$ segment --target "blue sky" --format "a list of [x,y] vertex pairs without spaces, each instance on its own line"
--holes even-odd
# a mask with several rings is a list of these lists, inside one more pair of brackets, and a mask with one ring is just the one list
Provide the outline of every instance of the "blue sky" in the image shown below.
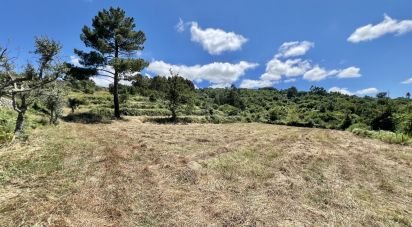
[[32,60],[33,38],[37,35],[45,35],[60,41],[64,47],[62,57],[73,61],[73,48],[85,48],[79,37],[82,26],[88,25],[99,10],[112,6],[124,8],[127,14],[135,18],[138,28],[146,32],[147,40],[141,57],[152,63],[146,71],[149,75],[166,74],[169,68],[194,81],[200,87],[214,86],[219,87],[235,84],[242,87],[250,87],[273,86],[280,89],[295,86],[305,91],[312,85],[321,86],[329,90],[358,95],[372,95],[378,91],[389,91],[392,97],[404,96],[407,91],[412,91],[412,0],[349,0],[341,1],[319,0],[289,0],[285,1],[265,0],[258,1],[242,0],[212,0],[204,1],[182,0],[152,0],[148,1],[116,0],[2,0],[0,44],[9,48],[13,56],[18,57],[18,64]]

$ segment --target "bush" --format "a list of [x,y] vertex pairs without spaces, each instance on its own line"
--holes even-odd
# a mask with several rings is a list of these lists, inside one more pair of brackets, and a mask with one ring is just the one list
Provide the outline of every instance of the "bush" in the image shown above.
[[157,100],[157,98],[155,94],[150,94],[149,99],[150,102],[156,102]]
[[412,138],[407,135],[401,133],[397,133],[386,131],[374,131],[357,128],[356,128],[352,130],[354,134],[359,136],[371,138],[378,139],[384,142],[394,144],[400,144],[404,145],[411,144],[412,142]]
[[122,115],[129,116],[170,116],[171,114],[171,112],[169,110],[165,109],[146,109],[128,108],[121,108],[120,110]]
[[370,130],[370,127],[364,123],[357,123],[353,124],[345,130],[352,132],[353,132],[354,129],[357,129]]
[[377,130],[394,131],[395,129],[395,123],[393,117],[393,113],[391,109],[389,108],[386,109],[386,110],[380,113],[372,120],[371,125],[371,126],[373,130]]
[[230,116],[238,115],[240,112],[241,111],[237,108],[233,106],[226,104],[219,107],[220,112],[221,111],[227,115]]
[[410,113],[406,114],[404,114],[399,116],[397,119],[398,124],[397,125],[397,131],[408,135],[411,136],[412,136],[412,114]]
[[352,120],[349,114],[346,114],[344,119],[340,125],[339,126],[340,129],[345,130],[351,126],[352,124]]
[[11,140],[13,138],[14,134],[14,126],[16,117],[16,113],[12,110],[8,109],[0,109],[0,144],[4,143]]

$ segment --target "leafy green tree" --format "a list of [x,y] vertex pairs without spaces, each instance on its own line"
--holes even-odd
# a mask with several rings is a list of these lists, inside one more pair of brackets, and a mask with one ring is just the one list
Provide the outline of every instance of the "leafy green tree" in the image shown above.
[[49,118],[49,124],[54,124],[54,125],[58,124],[58,119],[62,116],[64,107],[66,102],[65,101],[65,96],[67,95],[67,91],[63,84],[55,82],[51,84],[50,84],[46,90],[42,92],[41,99],[48,112]]
[[94,74],[111,78],[113,79],[113,91],[114,113],[114,118],[120,118],[119,94],[118,93],[119,81],[137,73],[146,67],[148,63],[139,58],[134,58],[137,54],[137,52],[143,50],[143,45],[146,39],[144,32],[135,30],[136,25],[133,17],[127,17],[124,10],[120,8],[114,8],[112,7],[108,10],[105,9],[101,11],[93,18],[91,27],[84,26],[82,30],[81,39],[84,42],[85,46],[93,49],[93,51],[87,52],[75,49],[75,53],[80,57],[79,63],[84,67],[81,68],[71,65],[72,72],[75,76],[84,75],[92,76]]
[[168,84],[169,82],[167,78],[162,76],[156,76],[152,78],[149,87],[150,89],[157,92],[158,93],[162,94],[166,94],[168,92],[169,86]]
[[232,84],[228,92],[227,98],[226,99],[226,103],[235,107],[242,109],[244,109],[244,104],[242,99],[241,98],[240,94],[240,90],[236,88],[237,87],[233,84]]
[[290,99],[293,97],[296,97],[298,93],[298,91],[296,87],[293,86],[287,89],[287,98]]
[[170,72],[171,76],[167,79],[168,81],[168,91],[166,95],[166,99],[168,103],[168,107],[172,114],[171,118],[172,122],[177,120],[177,111],[180,106],[184,104],[189,104],[192,100],[194,93],[195,88],[193,83],[189,80],[185,79],[181,77],[177,74],[174,74],[171,70]]
[[379,130],[394,131],[395,129],[395,123],[393,113],[393,109],[389,106],[388,106],[374,118],[371,123],[371,128],[374,130]]
[[387,96],[387,92],[378,92],[380,93],[376,94],[376,97],[380,99],[386,98]]
[[310,88],[310,92],[311,94],[322,95],[326,95],[327,93],[327,91],[322,87],[315,86],[311,86]]

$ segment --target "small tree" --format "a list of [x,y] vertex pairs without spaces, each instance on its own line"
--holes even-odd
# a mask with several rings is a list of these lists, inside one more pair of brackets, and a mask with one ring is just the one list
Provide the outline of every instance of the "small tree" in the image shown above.
[[327,92],[323,87],[313,86],[313,84],[310,88],[310,93],[312,94],[321,95],[323,96],[327,94]]
[[226,103],[235,107],[242,109],[244,109],[244,104],[242,99],[241,98],[240,94],[240,90],[236,88],[237,87],[233,84],[232,84],[228,92],[226,99]]
[[70,98],[68,99],[68,103],[67,103],[69,108],[71,109],[71,113],[74,113],[76,109],[78,109],[81,103],[81,101],[75,98]]
[[86,47],[92,48],[95,51],[87,52],[75,49],[75,53],[80,57],[80,64],[84,67],[81,68],[70,65],[72,75],[76,77],[86,75],[90,76],[97,75],[108,77],[113,79],[113,92],[114,112],[115,118],[120,118],[119,94],[118,93],[119,81],[133,74],[138,73],[148,65],[143,59],[133,58],[139,50],[143,50],[143,45],[146,39],[145,34],[141,31],[135,31],[136,24],[133,17],[126,17],[125,11],[119,8],[111,8],[108,10],[102,10],[92,19],[92,27],[84,26],[82,31],[81,38]]
[[58,120],[61,116],[63,112],[63,108],[65,105],[65,97],[67,94],[65,87],[61,84],[54,82],[54,83],[50,85],[46,91],[44,91],[41,97],[43,102],[45,106],[48,111],[49,117],[49,124],[54,124],[54,125],[58,124]]
[[293,86],[287,89],[287,98],[290,99],[293,97],[296,97],[298,93],[298,91],[296,87]]
[[383,99],[387,97],[387,92],[380,92],[376,94],[376,97],[379,99]]
[[193,83],[189,80],[185,79],[181,77],[177,74],[174,74],[171,70],[170,72],[171,76],[168,79],[168,91],[166,95],[166,99],[168,102],[168,107],[172,114],[171,118],[172,122],[177,120],[177,111],[180,106],[184,104],[189,104],[193,97],[195,88]]
[[406,98],[409,99],[410,99],[411,95],[410,92],[407,92],[406,94]]

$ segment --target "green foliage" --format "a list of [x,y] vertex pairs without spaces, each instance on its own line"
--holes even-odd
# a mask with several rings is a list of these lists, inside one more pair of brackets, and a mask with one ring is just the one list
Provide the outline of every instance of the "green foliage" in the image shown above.
[[371,123],[371,128],[374,130],[379,130],[394,131],[395,127],[395,123],[393,115],[393,111],[392,108],[388,107],[386,107],[382,112],[378,113],[378,115],[374,118],[373,119]]
[[192,100],[195,88],[193,83],[189,80],[187,80],[171,72],[171,77],[168,78],[168,88],[167,92],[165,96],[168,103],[168,108],[170,111],[172,116],[171,118],[172,120],[176,120],[177,116],[177,111],[180,106],[184,104],[189,104]]
[[0,108],[0,144],[4,143],[12,139],[12,138],[14,134],[15,119],[17,116],[17,114],[13,111],[9,109],[4,109]]
[[399,115],[399,117],[397,119],[398,124],[397,128],[397,132],[398,131],[407,135],[412,136],[412,113],[406,113]]
[[274,122],[282,120],[285,116],[285,112],[286,112],[284,108],[280,107],[272,107],[274,108],[270,109],[269,113],[269,117],[268,117],[269,122]]
[[93,80],[84,79],[86,80],[81,80],[71,79],[70,82],[70,87],[71,87],[73,91],[82,92],[86,93],[87,94],[93,94],[97,89],[97,87]]
[[350,115],[348,114],[346,114],[344,119],[340,125],[339,126],[340,129],[345,130],[351,126],[352,124],[352,120]]
[[351,131],[355,134],[363,137],[367,137],[381,140],[388,143],[397,144],[407,145],[412,143],[412,138],[409,136],[401,133],[397,133],[386,131],[373,131],[362,129],[356,128]]
[[[111,7],[110,9],[101,11],[92,19],[92,27],[84,26],[82,30],[81,39],[84,42],[85,46],[93,49],[93,51],[87,52],[75,49],[75,53],[80,57],[80,63],[83,68],[76,67],[71,65],[71,71],[73,78],[93,76],[97,73],[104,75],[110,74],[110,77],[114,78],[113,89],[113,98],[114,116],[120,119],[120,110],[118,93],[119,81],[123,79],[127,79],[127,75],[139,72],[149,64],[142,59],[132,57],[139,51],[143,50],[143,45],[146,39],[145,34],[141,31],[135,31],[136,24],[133,17],[127,17],[125,11],[120,8],[115,8]],[[103,69],[108,66],[113,67],[113,72]]]
[[62,116],[64,105],[65,107],[66,102],[65,98],[67,95],[67,90],[62,83],[54,83],[46,87],[48,88],[44,90],[42,96],[41,94],[41,99],[45,107],[48,112],[49,118],[49,124],[56,124],[58,123],[58,119]]
[[287,98],[290,99],[296,96],[297,96],[298,92],[297,88],[293,86],[287,89]]

